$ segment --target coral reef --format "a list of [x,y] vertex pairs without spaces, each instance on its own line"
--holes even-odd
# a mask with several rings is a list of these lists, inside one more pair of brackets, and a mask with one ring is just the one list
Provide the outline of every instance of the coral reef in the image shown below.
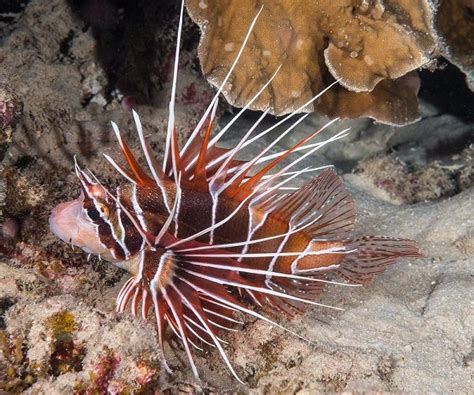
[[4,218],[4,214],[3,216],[4,211],[6,195],[6,181],[2,176],[0,179],[0,222],[3,222]]
[[[19,103],[24,102],[23,116],[16,128],[17,135],[4,164],[5,168],[22,158],[26,161],[41,161],[41,166],[69,168],[73,155],[93,166],[102,161],[94,153],[98,148],[116,143],[109,122],[114,119],[124,127],[132,125],[130,110],[131,105],[136,107],[145,102],[162,110],[164,116],[157,116],[152,108],[139,108],[145,126],[150,132],[152,146],[158,150],[163,144],[162,134],[157,131],[165,129],[170,75],[170,66],[173,56],[176,18],[158,26],[153,18],[146,22],[143,14],[130,12],[130,18],[135,18],[137,22],[126,24],[127,20],[119,17],[120,9],[112,3],[105,2],[112,17],[123,23],[115,22],[110,26],[93,19],[100,10],[92,9],[95,2],[82,2],[79,10],[69,6],[66,1],[33,1],[26,8],[15,29],[4,40],[0,52],[2,63],[0,81],[8,80],[9,92],[14,91]],[[190,51],[184,51],[181,62],[182,75],[177,103],[179,133],[186,133],[196,117],[212,95],[207,83],[203,81],[194,63],[195,46],[188,44]],[[115,42],[106,41],[121,29],[142,29],[144,22],[148,33],[139,44],[134,38],[140,33],[129,30]],[[153,60],[142,61],[133,51],[138,51],[137,44],[149,57],[156,56]],[[149,17],[158,14],[162,16],[160,7],[152,4]],[[115,49],[118,45],[122,50],[122,56],[117,59]],[[148,53],[150,45],[156,46],[161,51]],[[149,66],[146,74],[141,68],[144,63]],[[81,20],[80,14],[85,14],[89,20]],[[196,27],[188,20],[191,31]],[[50,154],[53,150],[57,153],[53,159]],[[114,88],[109,87],[113,80]]]
[[[400,128],[377,124],[366,119],[338,122],[329,134],[351,126],[351,135],[304,162],[302,167],[333,163],[341,170],[358,204],[358,227],[366,232],[418,239],[426,258],[394,266],[367,289],[329,289],[323,301],[346,309],[338,314],[315,308],[292,322],[280,322],[315,341],[315,345],[300,341],[263,322],[248,320],[242,332],[229,334],[227,352],[249,387],[241,387],[229,377],[217,354],[208,348],[195,356],[203,381],[195,381],[186,363],[186,355],[167,332],[166,355],[175,373],[169,375],[161,368],[154,323],[115,313],[115,298],[128,277],[121,269],[74,249],[51,236],[47,221],[51,208],[59,202],[77,197],[79,190],[72,168],[74,155],[106,182],[118,181],[100,154],[118,150],[108,122],[114,119],[135,150],[140,142],[131,127],[130,107],[140,112],[146,134],[155,151],[160,154],[166,128],[170,67],[173,56],[177,8],[173,2],[145,2],[33,0],[15,8],[0,29],[5,34],[0,48],[2,93],[14,106],[1,107],[9,120],[6,143],[0,147],[0,345],[0,392],[10,393],[166,393],[281,392],[302,393],[346,391],[469,393],[472,370],[472,315],[466,302],[472,291],[474,235],[472,231],[473,177],[472,125],[464,118],[441,112],[422,100],[420,122]],[[415,117],[417,80],[409,74],[395,80],[381,80],[372,92],[349,92],[340,87],[321,102],[334,115],[345,105],[364,113],[372,111],[370,103],[412,99],[410,107],[395,103],[387,112],[387,123],[393,110],[404,120]],[[187,19],[177,103],[178,129],[183,137],[213,93],[198,69],[196,25]],[[314,114],[276,148],[278,152],[328,120]],[[233,145],[256,117],[249,114],[230,129],[223,144]],[[391,195],[380,188],[384,181],[378,173],[352,171],[385,164],[385,179],[394,181]],[[278,135],[274,133],[249,148],[248,156],[258,152]],[[423,188],[409,181],[423,175]],[[438,194],[430,186],[442,179]],[[228,120],[228,114],[222,115],[221,126]],[[398,89],[399,83],[408,84],[408,89]],[[276,121],[270,117],[263,122],[269,125]],[[429,199],[421,204],[406,203]]]
[[457,181],[459,185],[460,190],[465,190],[471,187],[474,183],[474,145],[471,145],[462,151],[460,155],[455,158],[460,160],[464,163],[459,172],[457,177]]
[[[133,392],[143,390],[159,377],[159,371],[153,355],[148,353],[156,345],[152,327],[145,327],[132,321],[110,326],[107,322],[113,322],[111,311],[102,311],[83,304],[78,306],[74,297],[63,296],[45,299],[40,310],[33,304],[17,304],[9,310],[16,315],[9,322],[8,330],[1,332],[2,351],[5,358],[1,362],[7,375],[0,388],[14,393],[31,386],[31,392],[36,393],[54,389],[59,392],[78,393],[117,393],[112,388]],[[49,378],[56,378],[52,388]],[[124,348],[126,341],[128,346]]]
[[368,179],[376,186],[389,194],[389,200],[399,204],[409,204],[437,199],[454,195],[458,191],[464,189],[464,180],[463,171],[467,171],[468,164],[461,163],[448,166],[443,166],[440,162],[435,162],[427,166],[416,169],[411,168],[394,156],[384,156],[366,159],[360,162],[355,171],[359,174]]
[[0,80],[0,160],[2,160],[5,152],[12,139],[12,134],[13,130],[12,127],[16,119],[20,116],[22,110],[22,106],[17,96],[11,88]]
[[403,125],[420,119],[417,104],[418,82],[415,69],[429,64],[440,52],[457,65],[470,77],[473,67],[472,35],[474,24],[469,16],[469,5],[456,0],[434,3],[428,0],[382,1],[337,0],[333,1],[259,1],[251,0],[223,2],[211,0],[192,0],[187,3],[189,13],[202,30],[199,52],[203,73],[214,86],[220,85],[239,50],[248,27],[262,5],[263,9],[237,67],[224,90],[225,96],[231,104],[241,107],[247,104],[281,63],[281,71],[267,89],[249,107],[260,110],[269,108],[274,115],[282,115],[297,109],[336,79],[341,84],[313,105],[307,106],[307,112],[315,109],[330,116],[353,117],[366,116],[387,124]]

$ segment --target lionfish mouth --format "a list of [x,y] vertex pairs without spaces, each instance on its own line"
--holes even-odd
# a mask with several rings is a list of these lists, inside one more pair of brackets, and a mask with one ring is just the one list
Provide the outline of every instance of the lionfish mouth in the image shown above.
[[[299,176],[323,169],[308,167],[295,171],[293,167],[326,144],[345,137],[347,129],[320,143],[309,142],[334,121],[310,134],[289,149],[271,155],[269,151],[307,116],[300,117],[250,161],[245,162],[235,159],[239,151],[290,119],[319,98],[325,91],[317,95],[278,123],[250,138],[267,113],[262,115],[233,149],[217,148],[216,144],[230,126],[225,127],[211,138],[219,98],[250,36],[261,10],[253,20],[234,63],[203,116],[183,148],[179,148],[174,119],[174,110],[179,51],[184,9],[184,0],[181,7],[169,118],[163,164],[158,163],[145,139],[138,113],[132,111],[138,135],[149,171],[144,170],[121,136],[116,124],[111,123],[127,165],[122,167],[110,157],[104,156],[130,184],[127,195],[122,188],[114,194],[98,183],[94,183],[76,166],[76,172],[91,200],[98,194],[108,197],[106,211],[112,216],[106,220],[98,210],[100,204],[88,208],[88,216],[93,220],[103,219],[102,230],[82,216],[83,198],[61,204],[53,210],[50,219],[51,230],[61,239],[94,253],[105,252],[99,236],[115,248],[117,256],[136,259],[136,268],[118,295],[117,308],[121,313],[129,305],[133,314],[145,318],[154,314],[162,356],[164,329],[169,327],[183,344],[194,375],[199,375],[190,349],[210,345],[217,349],[232,375],[241,382],[224,349],[225,341],[219,336],[241,322],[236,319],[239,314],[255,317],[302,338],[249,306],[254,306],[291,317],[308,305],[337,309],[315,301],[326,285],[353,286],[365,284],[400,257],[415,257],[420,255],[416,243],[411,240],[374,236],[351,239],[355,218],[354,201],[335,172],[327,168],[303,187],[289,186],[290,182]],[[305,152],[278,171],[277,167],[297,151]],[[151,226],[158,205],[164,209],[158,226]],[[278,69],[255,97],[263,92],[277,75]],[[140,242],[133,244],[132,234],[138,234]],[[342,277],[346,282],[333,281],[332,277]],[[242,109],[229,124],[242,115]]]

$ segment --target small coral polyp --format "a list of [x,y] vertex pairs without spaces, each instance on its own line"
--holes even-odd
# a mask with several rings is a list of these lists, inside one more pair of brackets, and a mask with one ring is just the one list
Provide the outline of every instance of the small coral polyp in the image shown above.
[[[238,113],[232,121],[213,136],[218,99],[231,75],[233,68],[227,74],[207,109],[183,147],[179,147],[174,112],[179,50],[177,45],[168,127],[163,162],[157,161],[145,138],[138,114],[132,112],[147,169],[143,168],[121,135],[117,126],[112,124],[126,164],[122,165],[105,156],[125,180],[114,191],[102,184],[92,172],[84,172],[76,161],[75,168],[82,194],[74,201],[63,203],[53,210],[50,221],[52,231],[65,242],[77,245],[87,252],[99,254],[132,273],[117,297],[117,309],[122,312],[129,305],[133,314],[146,319],[151,316],[155,320],[164,367],[171,372],[164,356],[165,331],[168,326],[182,343],[195,376],[200,377],[191,350],[214,345],[233,376],[242,383],[224,348],[222,333],[241,327],[240,314],[250,315],[300,337],[271,318],[271,314],[292,318],[309,306],[340,310],[335,306],[326,305],[316,301],[326,285],[342,287],[365,284],[400,257],[418,257],[419,253],[415,241],[377,236],[356,238],[352,235],[355,219],[354,201],[331,166],[298,168],[298,164],[323,146],[344,137],[347,129],[318,144],[310,142],[334,121],[305,137],[291,148],[275,154],[269,152],[304,119],[305,115],[297,117],[297,110],[284,120],[258,133],[255,132],[268,111],[264,112],[233,148],[218,148],[217,143],[243,112]],[[249,145],[294,116],[291,125],[259,154],[247,161],[237,160],[237,155]],[[300,175],[319,171],[319,176],[297,189],[292,184]],[[260,13],[254,18],[242,44],[244,49]],[[178,43],[181,35],[184,7],[183,1],[179,26]],[[277,77],[277,71],[261,88],[260,93]],[[302,105],[308,106],[319,98],[321,93]],[[305,151],[300,157],[293,154],[298,151]]]

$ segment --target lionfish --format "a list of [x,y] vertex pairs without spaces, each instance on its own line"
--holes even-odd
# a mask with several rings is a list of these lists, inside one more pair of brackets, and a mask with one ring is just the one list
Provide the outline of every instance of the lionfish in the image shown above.
[[[121,135],[116,124],[112,125],[127,165],[123,166],[104,154],[106,158],[126,180],[114,193],[75,163],[75,172],[80,182],[81,194],[78,199],[60,204],[53,209],[49,220],[51,231],[64,241],[80,247],[88,253],[97,254],[129,272],[131,276],[117,295],[117,311],[122,312],[129,305],[134,316],[154,316],[164,369],[171,372],[163,353],[164,333],[167,325],[182,342],[194,375],[199,378],[191,349],[208,345],[216,348],[232,374],[241,382],[225,351],[221,331],[232,330],[242,324],[238,316],[243,313],[265,321],[297,336],[302,337],[267,316],[264,311],[280,313],[290,318],[303,311],[305,304],[333,308],[315,301],[325,285],[363,285],[400,257],[418,257],[420,253],[414,241],[378,236],[351,238],[355,217],[354,201],[332,168],[292,170],[297,164],[323,146],[346,135],[347,129],[320,143],[308,143],[332,122],[301,140],[291,148],[275,154],[269,154],[270,150],[306,118],[307,114],[300,117],[260,153],[247,162],[235,158],[241,150],[290,119],[323,94],[330,86],[292,113],[257,135],[250,137],[268,112],[264,112],[233,149],[217,148],[216,143],[272,81],[278,70],[237,115],[212,138],[219,97],[238,61],[261,11],[254,18],[234,62],[206,111],[182,149],[178,147],[174,116],[178,62],[185,1],[181,4],[168,123],[163,162],[159,164],[146,140],[137,112],[132,111],[138,135],[149,172],[142,167]],[[314,180],[299,188],[288,186],[302,174],[317,170],[323,170]],[[286,165],[277,166],[297,151],[307,151]],[[340,276],[345,281],[335,282],[333,276]]]

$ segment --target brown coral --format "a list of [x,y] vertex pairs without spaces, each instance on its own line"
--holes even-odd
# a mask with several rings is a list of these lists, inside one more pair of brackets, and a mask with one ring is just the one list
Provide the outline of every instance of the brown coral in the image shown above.
[[415,121],[419,116],[416,101],[417,83],[396,80],[427,62],[436,45],[431,33],[432,13],[426,0],[401,0],[395,1],[361,0],[298,0],[261,1],[251,0],[230,1],[202,0],[187,1],[188,10],[193,19],[199,24],[203,32],[199,51],[203,72],[216,87],[222,82],[239,49],[250,23],[263,3],[264,7],[248,43],[224,93],[230,104],[243,107],[282,63],[281,71],[268,88],[252,105],[253,109],[271,108],[271,112],[277,115],[288,113],[302,105],[336,78],[349,92],[341,87],[330,91],[323,100],[314,106],[321,111],[346,117],[368,116],[387,123],[404,124]]

